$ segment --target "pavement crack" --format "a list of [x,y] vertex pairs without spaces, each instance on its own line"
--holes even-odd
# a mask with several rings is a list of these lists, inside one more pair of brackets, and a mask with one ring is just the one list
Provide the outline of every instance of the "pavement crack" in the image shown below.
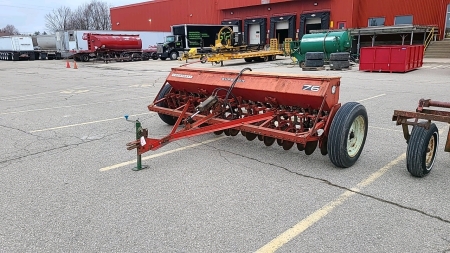
[[26,131],[22,130],[21,129],[8,126],[4,125],[0,125],[0,127],[7,128],[5,129],[15,130],[26,134],[29,135],[36,137],[41,137],[36,135],[35,135]]
[[388,204],[393,205],[400,208],[411,211],[416,212],[425,216],[450,224],[450,220],[448,220],[439,216],[431,214],[416,208],[410,207],[391,201],[378,197],[368,194],[362,192],[358,190],[351,189],[344,186],[338,185],[331,182],[325,179],[312,176],[296,172],[293,171],[285,167],[273,163],[262,161],[252,157],[247,156],[227,150],[223,150],[218,148],[213,148],[219,151],[227,152],[247,159],[253,160],[260,163],[280,168],[288,172],[302,177],[319,181],[328,185],[334,187],[347,191],[349,191],[364,197],[370,198],[374,200]]

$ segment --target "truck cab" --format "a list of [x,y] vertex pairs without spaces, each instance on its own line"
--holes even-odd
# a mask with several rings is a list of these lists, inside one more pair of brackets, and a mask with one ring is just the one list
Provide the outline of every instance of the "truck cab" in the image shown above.
[[165,42],[157,44],[157,55],[161,60],[165,60],[170,57],[170,60],[175,60],[177,59],[179,55],[179,51],[184,51],[185,45],[183,45],[183,36],[177,35],[169,35],[171,36],[166,36],[165,41]]

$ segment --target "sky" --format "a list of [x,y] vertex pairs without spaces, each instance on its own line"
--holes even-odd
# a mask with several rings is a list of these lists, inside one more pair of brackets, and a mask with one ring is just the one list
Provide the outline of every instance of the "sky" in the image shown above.
[[[0,0],[0,28],[4,28],[8,24],[14,25],[22,34],[29,34],[38,31],[42,32],[47,31],[45,27],[45,15],[62,6],[67,6],[73,10],[85,3],[91,2],[88,0],[42,0],[38,1],[24,0]],[[144,0],[99,0],[107,3],[112,7],[126,5],[146,1]]]

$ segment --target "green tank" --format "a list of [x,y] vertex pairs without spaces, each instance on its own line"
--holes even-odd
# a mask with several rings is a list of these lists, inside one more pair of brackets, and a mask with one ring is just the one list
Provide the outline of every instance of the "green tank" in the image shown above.
[[329,59],[331,53],[342,52],[349,52],[351,48],[351,39],[350,35],[348,31],[334,31],[330,32],[318,33],[304,35],[300,41],[294,41],[290,42],[290,51],[289,55],[296,58],[301,65],[305,60],[305,54],[308,52],[324,52],[325,56],[325,60]]

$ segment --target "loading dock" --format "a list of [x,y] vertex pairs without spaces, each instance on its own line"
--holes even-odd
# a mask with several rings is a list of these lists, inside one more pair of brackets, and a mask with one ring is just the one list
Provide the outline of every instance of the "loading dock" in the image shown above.
[[[259,45],[257,44],[265,45],[266,43],[267,31],[267,19],[265,18],[255,18],[253,19],[245,19],[244,22],[244,37],[245,43],[246,41],[248,45]],[[250,32],[252,32],[254,36],[252,39]],[[259,36],[259,40],[258,42],[257,35]],[[259,33],[257,32],[259,27]],[[249,30],[252,29],[252,31]]]
[[309,31],[316,30],[322,30],[329,29],[330,23],[330,12],[317,12],[313,13],[305,13],[300,15],[299,38],[300,39],[305,34],[307,34],[311,32]]
[[294,39],[296,38],[295,33],[295,25],[296,15],[283,15],[285,16],[281,16],[271,17],[270,22],[270,26],[271,38],[276,38],[281,43],[283,43],[286,38],[290,38]]

